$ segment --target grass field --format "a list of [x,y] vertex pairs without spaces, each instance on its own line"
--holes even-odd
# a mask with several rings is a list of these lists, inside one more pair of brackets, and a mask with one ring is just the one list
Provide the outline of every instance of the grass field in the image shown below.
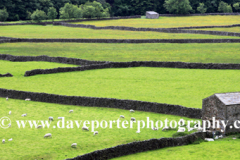
[[178,147],[165,148],[153,151],[144,152],[122,157],[116,158],[113,160],[137,160],[142,159],[155,160],[157,156],[158,157],[162,157],[160,158],[164,160],[170,159],[175,160],[204,160],[208,159],[219,160],[224,160],[228,159],[235,160],[240,159],[240,154],[238,154],[240,147],[239,148],[240,139],[233,140],[232,138],[237,136],[229,136],[229,137],[222,139],[220,139],[214,142],[202,142],[201,144],[195,145],[180,146]]
[[202,29],[198,29],[201,30],[214,31],[230,32],[240,33],[240,27],[233,27],[231,28],[210,28],[204,29],[206,28]]
[[[108,128],[104,129],[100,128],[94,130],[99,132],[99,135],[93,136],[91,129],[91,125],[87,125],[91,131],[88,132],[81,129],[84,121],[87,120],[91,122],[93,120],[98,120],[100,123],[103,119],[109,122],[109,120],[117,120],[120,115],[125,115],[125,120],[129,121],[131,117],[135,117],[138,120],[144,120],[148,117],[155,122],[158,120],[164,121],[167,117],[168,121],[182,119],[189,120],[188,118],[154,113],[142,112],[138,111],[134,113],[131,113],[127,110],[114,109],[95,107],[85,107],[44,103],[9,99],[7,102],[5,98],[0,98],[0,117],[7,116],[11,119],[12,124],[11,128],[5,129],[0,128],[0,140],[5,139],[6,143],[0,145],[0,154],[1,160],[15,160],[40,159],[57,160],[76,157],[76,156],[97,150],[115,146],[117,145],[129,143],[135,141],[140,141],[153,138],[170,137],[177,131],[175,130],[165,131],[157,130],[159,131],[154,131],[150,128],[141,129],[141,133],[137,134],[137,125],[133,123],[133,128],[129,128],[130,126],[126,129],[121,128],[117,128],[117,124],[112,124],[112,129]],[[16,121],[25,120],[48,120],[49,115],[56,119],[51,123],[51,127],[41,129],[31,128],[28,122],[25,127],[19,128]],[[53,126],[57,126],[57,117],[65,117],[65,128],[53,128]],[[73,128],[67,128],[67,121],[69,120],[81,122],[79,129],[74,122]],[[43,138],[46,133],[52,133],[52,138],[43,139]],[[71,147],[71,143],[77,143],[78,145],[76,149]],[[21,117],[23,113],[27,113],[27,117]],[[9,110],[13,111],[11,115],[8,115]],[[75,111],[72,113],[68,113],[71,109]],[[13,141],[7,141],[12,137]]]
[[[228,92],[235,92],[240,90],[238,83],[240,78],[240,70],[220,70],[180,69],[159,68],[141,67],[136,68],[110,69],[93,70],[80,72],[73,72],[53,74],[32,76],[32,77],[15,76],[10,78],[0,78],[0,88],[49,93],[64,95],[86,96],[93,97],[102,97],[137,100],[173,104],[181,105],[189,107],[198,108],[202,108],[202,99],[207,97],[215,93]],[[8,70],[5,67],[5,72]]]
[[76,28],[61,26],[57,26],[49,25],[45,26],[33,25],[26,25],[22,26],[0,26],[0,36],[20,38],[77,38],[100,39],[227,39],[231,38],[236,39],[240,37],[220,36],[207,35],[195,34],[181,34],[153,32],[143,32],[131,31],[109,30],[97,30],[81,28]]
[[40,69],[46,69],[62,67],[76,67],[76,65],[63,64],[59,63],[47,62],[12,62],[1,60],[0,61],[1,66],[0,70],[0,74],[4,74],[8,72],[12,74],[14,76],[23,76],[24,74],[27,70]]
[[185,17],[161,17],[158,19],[126,19],[103,21],[92,21],[78,22],[75,24],[86,24],[100,26],[127,26],[131,27],[156,28],[170,28],[179,27],[200,26],[213,26],[226,25],[239,24],[240,20],[240,16],[187,16]]
[[221,44],[111,44],[89,43],[5,43],[0,45],[0,54],[7,54],[25,56],[35,56],[46,55],[54,57],[58,56],[62,57],[77,58],[90,60],[105,61],[168,61],[196,62],[207,63],[240,63],[240,55],[239,57],[240,48],[238,43],[225,44],[219,43]]

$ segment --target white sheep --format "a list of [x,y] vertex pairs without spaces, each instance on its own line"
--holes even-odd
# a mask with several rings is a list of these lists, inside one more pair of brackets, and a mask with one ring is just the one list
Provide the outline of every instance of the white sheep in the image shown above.
[[5,143],[5,139],[4,140],[3,138],[2,143]]
[[73,111],[74,110],[70,110],[69,113],[72,113]]
[[83,130],[89,131],[88,127],[84,127],[86,126],[82,127],[82,131]]
[[126,118],[122,115],[120,115],[120,118]]
[[9,111],[9,115],[11,115],[11,111]]
[[38,129],[43,127],[41,126],[43,125],[38,125],[37,127]]
[[162,130],[162,131],[169,130],[169,127],[164,127]]
[[95,135],[99,134],[98,133],[98,131],[96,131],[92,134]]
[[8,97],[6,97],[7,102],[8,101]]
[[31,99],[30,98],[26,98],[25,101],[31,101]]
[[76,148],[77,144],[78,143],[74,143],[70,146]]
[[48,134],[45,134],[44,138],[51,137],[52,139],[52,137],[51,133],[46,133]]
[[131,117],[131,121],[135,121],[137,120],[133,117]]
[[8,126],[11,127],[11,124],[9,122]]
[[131,113],[135,112],[132,108],[130,111]]
[[53,117],[49,117],[49,121],[53,121]]
[[219,138],[223,138],[223,135],[220,135]]
[[179,128],[177,132],[185,132],[185,128]]
[[152,130],[158,130],[158,128],[154,127],[153,126]]
[[21,115],[22,117],[26,117],[27,115],[27,113]]
[[62,119],[64,117],[58,117],[58,119]]
[[12,138],[7,141],[12,141],[13,139]]

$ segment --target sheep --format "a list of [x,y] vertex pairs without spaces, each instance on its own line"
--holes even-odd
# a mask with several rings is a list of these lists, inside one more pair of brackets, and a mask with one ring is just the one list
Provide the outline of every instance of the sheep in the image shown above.
[[3,138],[2,143],[5,143],[5,139],[4,140]]
[[223,135],[220,135],[219,138],[223,138]]
[[11,115],[11,111],[9,111],[9,115]]
[[31,99],[30,98],[26,98],[25,101],[31,101]]
[[8,97],[6,97],[7,102],[8,101]]
[[70,110],[69,113],[72,113],[73,111],[74,110]]
[[169,127],[164,127],[162,130],[162,131],[169,130]]
[[12,138],[7,141],[12,141],[13,139]]
[[49,117],[49,121],[53,121],[53,117]]
[[58,119],[62,119],[64,117],[58,117]]
[[26,117],[27,115],[27,113],[23,114],[22,113],[22,117]]
[[153,127],[152,130],[158,130],[158,128]]
[[82,127],[82,131],[83,130],[89,131],[88,127]]
[[70,146],[76,148],[77,144],[78,143],[74,143]]
[[126,118],[122,115],[120,115],[120,118]]
[[131,117],[131,121],[135,121],[137,120],[133,117]]
[[38,125],[37,127],[38,129],[43,127],[41,126],[43,125]]
[[185,132],[185,128],[179,128],[177,132]]
[[99,134],[98,133],[98,131],[96,131],[92,134],[95,135]]
[[44,138],[51,137],[52,139],[52,137],[51,133],[48,133],[44,135]]
[[9,122],[8,126],[11,127],[11,124]]
[[131,113],[134,112],[135,112],[132,108],[130,111]]
[[231,138],[235,140],[237,138],[233,137],[235,138]]

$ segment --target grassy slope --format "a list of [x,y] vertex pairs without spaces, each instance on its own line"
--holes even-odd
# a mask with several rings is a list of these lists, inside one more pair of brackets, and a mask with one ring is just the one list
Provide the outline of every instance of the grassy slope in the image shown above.
[[130,31],[108,30],[97,30],[80,28],[76,28],[60,26],[54,26],[50,25],[46,26],[32,25],[26,25],[22,26],[0,26],[0,36],[10,37],[23,38],[74,38],[103,39],[226,39],[233,38],[235,39],[239,37],[221,36],[206,35],[194,34],[180,34],[153,32],[142,32]]
[[240,58],[239,53],[240,51],[239,44],[235,43],[229,44],[105,44],[95,43],[91,44],[85,43],[81,44],[77,43],[6,43],[4,44],[0,44],[0,54],[6,54],[28,56],[33,56],[46,55],[56,57],[56,56],[65,57],[86,59],[90,60],[111,61],[175,61],[190,62],[213,63],[240,63]]
[[235,160],[240,159],[240,154],[238,154],[240,147],[239,148],[240,139],[233,140],[232,137],[236,137],[234,136],[230,136],[227,138],[221,139],[214,142],[204,142],[198,145],[193,145],[181,146],[177,147],[165,148],[158,150],[145,152],[132,155],[116,158],[113,160],[137,160],[142,159],[155,160],[157,156],[162,158],[160,159],[167,160],[204,160],[208,159],[219,160],[224,160],[228,159]]
[[[92,132],[81,131],[82,124],[78,129],[74,122],[74,128],[69,129],[65,128],[66,129],[53,128],[53,126],[57,124],[57,117],[65,117],[66,121],[69,120],[75,121],[76,120],[81,121],[90,120],[88,121],[96,120],[100,121],[105,120],[107,121],[112,120],[117,120],[120,115],[124,115],[126,120],[130,120],[131,117],[135,117],[138,120],[144,120],[148,117],[155,122],[159,120],[165,121],[166,117],[169,121],[174,120],[179,121],[182,117],[144,112],[139,112],[131,113],[127,110],[91,107],[84,107],[65,105],[61,105],[44,103],[10,99],[6,102],[5,98],[0,98],[0,117],[6,116],[10,118],[12,123],[12,127],[7,129],[0,128],[0,140],[5,139],[7,143],[0,145],[0,154],[1,160],[7,160],[45,159],[52,160],[70,158],[97,150],[122,144],[130,143],[130,142],[149,139],[153,138],[170,137],[176,132],[175,130],[164,132],[160,130],[154,131],[149,128],[142,129],[140,134],[136,134],[137,127],[135,123],[133,128],[124,129],[122,128],[118,129],[116,124],[114,124],[112,129],[108,128],[104,129],[100,128],[96,129],[100,134],[94,137]],[[46,128],[40,129],[32,128],[28,125],[24,128],[18,128],[16,120],[47,120],[49,116],[53,116],[55,120],[52,123],[50,129]],[[47,133],[52,133],[52,139],[44,139],[43,136]],[[70,147],[72,143],[77,143],[78,145],[76,149]],[[27,117],[21,117],[22,113],[27,113]],[[75,110],[72,114],[67,112],[71,109]],[[9,110],[13,111],[11,115],[8,115]],[[9,142],[9,138],[13,138],[13,141]],[[190,119],[184,118],[186,120]]]
[[26,71],[36,69],[47,69],[61,67],[76,67],[76,65],[63,64],[59,63],[47,62],[12,62],[8,61],[0,60],[0,74],[4,74],[8,72],[12,74],[14,76],[18,77],[22,77]]
[[202,104],[202,99],[215,93],[240,91],[238,83],[240,78],[239,70],[206,70],[157,68],[137,67],[139,68],[111,69],[106,69],[77,72],[62,73],[45,75],[39,75],[30,77],[16,76],[9,78],[0,78],[0,88],[30,91],[35,92],[41,92],[65,95],[88,96],[93,97],[105,97],[123,99],[139,100],[164,103],[174,104],[197,108],[201,108]]
[[122,19],[118,20],[102,21],[96,21],[76,22],[79,24],[86,24],[100,26],[127,26],[134,27],[155,28],[170,28],[179,27],[200,26],[215,26],[224,25],[239,24],[240,18],[240,16],[191,16],[187,17],[161,17],[158,19]]

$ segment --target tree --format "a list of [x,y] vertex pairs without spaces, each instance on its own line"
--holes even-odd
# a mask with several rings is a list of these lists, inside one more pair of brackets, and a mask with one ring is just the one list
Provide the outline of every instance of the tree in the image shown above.
[[165,0],[164,6],[168,12],[176,14],[188,14],[191,10],[192,12],[192,8],[190,4],[189,0]]
[[219,12],[228,13],[232,13],[232,9],[231,5],[229,5],[226,3],[222,1],[220,1],[218,9]]
[[204,7],[204,3],[199,3],[199,7],[197,7],[197,10],[202,14],[204,14],[207,10],[208,9]]
[[232,6],[236,9],[234,10],[239,10],[240,9],[239,5],[240,3],[236,3]]
[[84,6],[83,11],[83,18],[94,18],[95,16],[95,7],[88,5],[89,6]]
[[56,18],[58,14],[55,8],[54,7],[50,7],[48,10],[47,16],[49,17],[47,18],[52,20],[52,22],[53,22],[55,18]]
[[108,17],[110,16],[108,8],[105,8],[104,10],[104,8],[100,2],[94,1],[92,2],[87,2],[83,5],[81,5],[81,8],[83,13],[83,17],[86,18],[95,18]]
[[47,13],[49,8],[52,7],[53,7],[53,2],[52,4],[51,0],[38,0],[39,6],[41,6],[37,9],[43,10],[46,14]]
[[76,16],[76,12],[78,12],[77,9],[78,11],[78,7],[77,5],[69,4],[71,3],[67,3],[63,6],[65,7],[60,8],[60,18],[64,19],[68,19],[75,18],[74,14],[74,12]]
[[34,11],[32,15],[31,14],[31,19],[34,21],[39,23],[43,20],[47,19],[47,15],[46,14],[44,11],[36,9],[38,10]]
[[83,12],[82,14],[82,10],[83,9],[79,8],[78,9],[74,11],[74,18],[82,18]]
[[0,11],[0,21],[6,21],[9,15],[6,8],[5,8],[1,10]]

